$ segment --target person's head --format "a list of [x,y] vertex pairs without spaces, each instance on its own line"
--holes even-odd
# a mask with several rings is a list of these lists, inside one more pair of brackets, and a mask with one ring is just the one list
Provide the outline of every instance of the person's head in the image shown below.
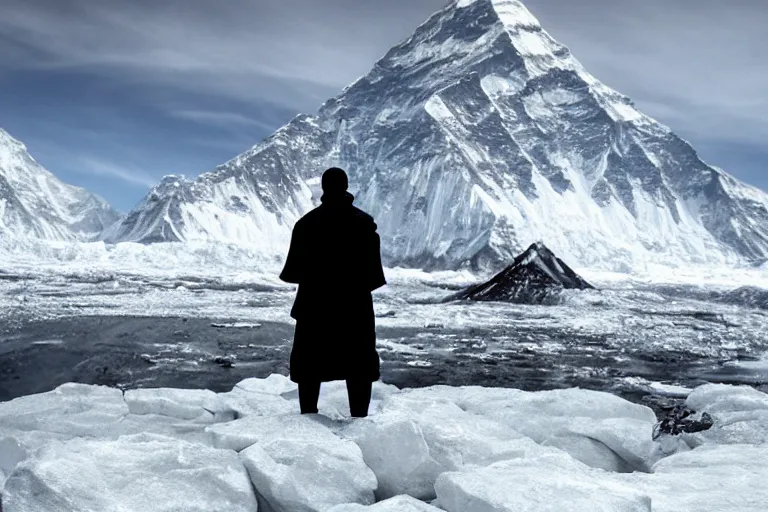
[[322,177],[321,183],[324,194],[331,195],[340,195],[347,191],[348,187],[348,177],[344,170],[334,167],[325,171]]

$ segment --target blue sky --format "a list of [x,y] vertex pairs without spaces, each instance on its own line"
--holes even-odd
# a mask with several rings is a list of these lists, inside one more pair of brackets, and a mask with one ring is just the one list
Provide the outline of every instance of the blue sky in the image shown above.
[[[4,0],[0,22],[0,125],[26,144],[35,158],[64,180],[97,192],[120,210],[127,211],[163,176],[170,173],[192,176],[211,169],[253,145],[300,112],[311,112],[348,83],[369,70],[373,62],[446,2],[442,0],[222,0],[216,3],[205,0]],[[768,67],[764,64],[768,45],[768,5],[762,0],[579,0],[530,0],[526,4],[555,38],[567,45],[595,76],[635,100],[640,109],[668,125],[691,142],[708,162],[723,168],[742,179],[768,190]]]

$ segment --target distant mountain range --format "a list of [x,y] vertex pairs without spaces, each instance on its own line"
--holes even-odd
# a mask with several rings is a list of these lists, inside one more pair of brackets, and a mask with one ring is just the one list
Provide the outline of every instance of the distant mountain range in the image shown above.
[[38,164],[29,154],[26,147],[0,128],[0,238],[25,237],[56,241],[91,241],[99,239],[105,228],[115,223],[120,215],[102,199],[82,189],[65,184]]
[[[373,214],[378,224],[386,264],[431,269],[502,268],[527,246],[540,240],[570,263],[625,271],[649,261],[668,265],[753,263],[768,260],[768,195],[703,162],[693,148],[669,129],[638,111],[629,99],[599,82],[574,58],[568,48],[556,42],[522,4],[514,0],[458,0],[435,14],[375,64],[372,70],[322,106],[316,116],[301,115],[244,154],[193,181],[168,176],[132,210],[100,235],[106,242],[178,242],[203,240],[252,246],[268,256],[283,257],[294,222],[316,204],[319,174],[333,164],[348,169],[357,205]],[[90,228],[105,224],[113,212],[104,209],[106,217],[94,216]]]

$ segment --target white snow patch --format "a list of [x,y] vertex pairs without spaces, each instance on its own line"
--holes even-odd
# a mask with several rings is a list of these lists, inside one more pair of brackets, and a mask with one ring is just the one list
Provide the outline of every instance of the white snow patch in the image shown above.
[[339,505],[327,510],[326,512],[439,512],[441,510],[429,504],[406,495],[400,495],[377,503],[368,507],[357,504],[351,504]]
[[691,393],[692,389],[681,386],[651,381],[640,377],[627,377],[622,379],[625,384],[633,388],[653,393],[658,395],[679,398],[686,398]]
[[217,328],[223,328],[244,329],[252,329],[257,328],[262,326],[258,323],[238,322],[233,323],[215,323],[211,324],[212,327]]
[[523,4],[522,2],[515,0],[492,0],[493,5],[501,21],[508,27],[540,27],[539,22]]

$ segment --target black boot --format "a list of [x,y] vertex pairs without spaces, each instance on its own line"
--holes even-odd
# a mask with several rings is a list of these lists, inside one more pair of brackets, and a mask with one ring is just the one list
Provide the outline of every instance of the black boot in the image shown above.
[[372,382],[368,381],[360,381],[346,380],[351,416],[355,418],[362,418],[367,417],[372,393]]
[[302,382],[298,384],[299,399],[301,414],[314,414],[318,413],[317,403],[318,402],[321,384],[320,382]]

